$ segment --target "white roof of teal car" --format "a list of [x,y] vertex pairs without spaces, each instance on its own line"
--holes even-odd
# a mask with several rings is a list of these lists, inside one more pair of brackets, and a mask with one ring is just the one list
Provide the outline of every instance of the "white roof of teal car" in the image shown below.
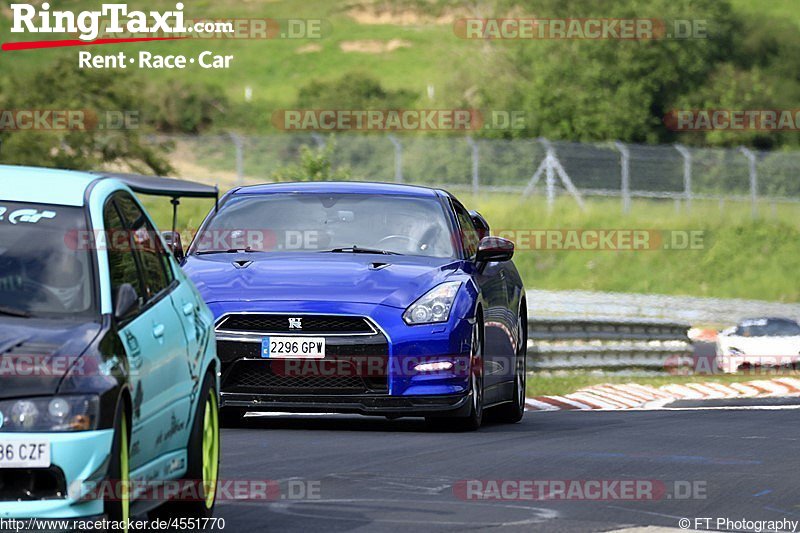
[[88,186],[100,177],[89,173],[74,171],[31,167],[0,165],[0,199],[7,201],[20,202],[32,202],[59,205],[76,206],[83,206],[85,201],[85,193]]

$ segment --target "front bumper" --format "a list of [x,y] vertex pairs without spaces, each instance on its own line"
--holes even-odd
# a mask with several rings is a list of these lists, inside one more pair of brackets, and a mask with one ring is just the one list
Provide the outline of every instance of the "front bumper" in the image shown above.
[[[453,313],[448,323],[416,326],[409,326],[402,321],[402,310],[379,305],[330,303],[310,305],[302,302],[225,302],[209,304],[217,317],[260,314],[303,317],[304,322],[323,315],[366,318],[374,327],[372,333],[355,335],[341,334],[313,334],[326,338],[326,357],[320,360],[278,359],[261,359],[260,335],[292,335],[289,331],[278,333],[252,331],[232,336],[222,326],[217,330],[218,354],[222,363],[221,390],[222,405],[258,411],[311,412],[335,412],[393,416],[459,415],[464,406],[468,406],[472,322]],[[448,371],[419,372],[414,369],[418,363],[450,361],[454,367]]]
[[26,518],[63,519],[97,517],[103,514],[103,501],[98,499],[79,500],[79,493],[82,483],[88,480],[99,480],[105,477],[113,439],[113,429],[67,433],[0,433],[0,441],[5,438],[23,441],[26,437],[39,439],[46,438],[50,440],[52,468],[59,470],[63,476],[63,482],[66,492],[59,495],[48,491],[46,498],[32,499],[21,501],[17,499],[10,501],[0,486],[0,518]]
[[254,395],[222,393],[222,406],[227,407],[243,408],[249,411],[256,411],[316,413],[325,412],[348,413],[376,416],[467,416],[471,403],[471,392],[453,395],[409,396],[395,397],[386,395],[330,396],[309,395],[305,396]]

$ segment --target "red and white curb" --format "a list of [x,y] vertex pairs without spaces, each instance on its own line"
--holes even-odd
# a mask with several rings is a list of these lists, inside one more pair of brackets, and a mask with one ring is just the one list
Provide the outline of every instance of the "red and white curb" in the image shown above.
[[593,386],[562,396],[542,396],[526,399],[526,411],[578,410],[589,410],[610,409],[614,410],[658,408],[677,400],[690,399],[720,399],[800,396],[800,379],[789,377],[758,380],[741,383],[732,383],[728,384],[708,382],[702,383],[671,384],[658,387],[634,384],[609,384]]

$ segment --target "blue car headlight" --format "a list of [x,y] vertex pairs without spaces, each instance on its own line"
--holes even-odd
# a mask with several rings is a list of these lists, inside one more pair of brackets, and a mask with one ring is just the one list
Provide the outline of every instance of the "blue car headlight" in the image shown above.
[[412,305],[407,308],[403,315],[403,319],[407,324],[412,325],[436,323],[445,322],[449,320],[450,313],[461,282],[455,281],[440,284],[415,301]]
[[0,427],[0,432],[52,432],[83,431],[96,429],[99,417],[99,399],[97,395],[67,395],[43,398],[30,398],[0,401],[0,419],[3,423]]

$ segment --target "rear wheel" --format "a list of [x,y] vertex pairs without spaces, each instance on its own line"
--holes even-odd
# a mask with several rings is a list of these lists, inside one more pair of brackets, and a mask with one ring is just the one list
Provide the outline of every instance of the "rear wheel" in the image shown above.
[[219,469],[220,447],[220,432],[218,398],[213,373],[208,373],[204,381],[190,436],[187,452],[188,462],[184,483],[193,488],[188,497],[168,502],[152,513],[150,517],[165,519],[178,517],[207,518],[212,517],[215,504]]
[[511,402],[503,404],[497,407],[494,414],[497,420],[502,423],[517,423],[523,418],[524,414],[526,394],[526,378],[527,331],[525,321],[522,315],[520,314],[517,325],[517,340],[518,344],[515,360],[514,384]]
[[123,531],[127,531],[127,524],[130,517],[130,476],[128,425],[128,421],[123,402],[121,400],[115,416],[114,431],[111,453],[111,460],[108,473],[108,480],[114,490],[107,491],[111,496],[104,503],[104,510],[109,520],[123,525]]

